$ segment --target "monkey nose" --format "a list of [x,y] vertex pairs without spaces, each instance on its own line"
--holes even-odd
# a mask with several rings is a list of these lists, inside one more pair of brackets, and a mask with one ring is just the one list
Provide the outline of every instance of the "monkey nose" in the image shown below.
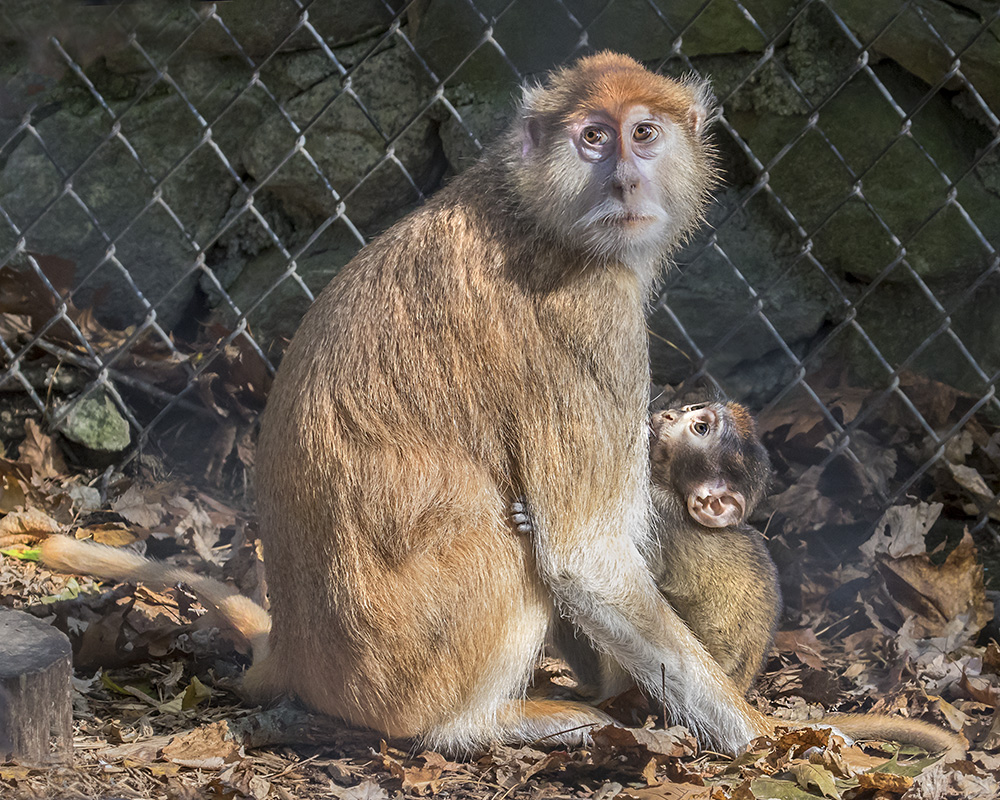
[[627,179],[615,177],[612,184],[614,190],[621,198],[626,198],[635,193],[639,187],[639,183],[637,179]]

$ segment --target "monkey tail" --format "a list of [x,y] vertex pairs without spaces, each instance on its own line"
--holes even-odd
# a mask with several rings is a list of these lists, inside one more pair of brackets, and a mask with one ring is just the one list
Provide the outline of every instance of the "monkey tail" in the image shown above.
[[47,566],[62,572],[90,575],[101,579],[144,583],[164,587],[179,583],[185,584],[207,605],[217,610],[227,623],[247,640],[251,647],[254,663],[262,661],[268,653],[268,636],[271,625],[270,617],[264,608],[220,581],[202,576],[188,570],[168,567],[161,562],[152,561],[127,550],[74,539],[70,536],[54,535],[46,538],[41,545],[41,560]]
[[821,726],[828,725],[856,740],[875,739],[894,741],[919,747],[931,753],[944,753],[949,760],[966,758],[967,743],[963,737],[938,726],[921,720],[881,714],[847,713],[849,714],[832,714],[823,717],[815,723]]

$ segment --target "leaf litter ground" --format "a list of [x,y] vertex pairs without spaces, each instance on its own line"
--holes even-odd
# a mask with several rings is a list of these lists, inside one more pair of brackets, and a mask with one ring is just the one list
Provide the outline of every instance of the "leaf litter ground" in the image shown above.
[[[226,451],[206,464],[199,479],[168,477],[151,457],[133,462],[126,473],[69,468],[60,443],[27,417],[21,442],[0,463],[0,602],[47,619],[70,636],[74,649],[75,758],[65,767],[0,766],[0,796],[7,798],[329,798],[371,800],[406,797],[629,800],[814,798],[930,800],[936,798],[995,798],[1000,796],[1000,657],[992,601],[997,595],[997,538],[992,521],[971,536],[966,528],[984,513],[1000,520],[996,496],[1000,473],[1000,431],[976,414],[968,418],[912,488],[911,495],[882,515],[878,498],[928,462],[932,447],[895,394],[870,414],[872,394],[831,373],[810,379],[819,397],[843,425],[855,421],[850,457],[838,449],[827,419],[810,400],[790,396],[760,421],[776,467],[774,493],[754,520],[767,537],[781,573],[787,609],[770,661],[751,698],[760,709],[795,723],[817,718],[826,710],[883,712],[925,718],[967,737],[970,759],[948,763],[914,749],[876,741],[850,747],[824,730],[800,729],[756,743],[737,760],[698,751],[694,739],[636,693],[613,699],[607,709],[630,727],[595,730],[591,748],[499,747],[457,761],[329,721],[287,724],[286,709],[266,713],[241,705],[235,688],[247,658],[242,644],[181,586],[162,591],[51,573],[33,560],[38,542],[48,535],[72,535],[118,546],[145,548],[151,556],[233,582],[245,594],[264,601],[264,573],[251,516],[239,502],[197,487],[218,484],[222,463],[250,467],[253,447],[240,424],[215,439]],[[901,389],[936,430],[947,430],[966,415],[972,400],[946,386],[904,375]],[[533,693],[571,698],[575,683],[564,663],[546,657],[538,667]],[[220,369],[201,393],[210,401],[240,394],[213,391]],[[253,406],[221,417],[251,420]],[[230,370],[225,380],[241,382],[244,398],[249,380]]]

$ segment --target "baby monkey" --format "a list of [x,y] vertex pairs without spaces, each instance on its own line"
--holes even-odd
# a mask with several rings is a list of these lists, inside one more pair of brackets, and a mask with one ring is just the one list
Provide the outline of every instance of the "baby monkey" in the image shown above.
[[760,672],[773,639],[782,604],[776,569],[760,533],[744,522],[766,493],[771,471],[768,455],[758,436],[755,421],[744,406],[733,402],[710,402],[657,412],[650,420],[651,495],[659,519],[654,529],[658,542],[649,563],[659,589],[740,690],[746,693]]
[[[754,419],[742,405],[732,402],[711,402],[658,412],[650,420],[650,464],[651,496],[658,517],[653,528],[656,539],[647,563],[659,590],[744,695],[757,677],[772,642],[782,604],[775,566],[758,532],[744,522],[766,493],[771,471],[769,457],[758,436]],[[814,723],[834,726],[838,732],[853,738],[895,740],[946,754],[949,759],[965,757],[965,740],[923,720],[876,714],[832,714]],[[597,652],[565,619],[553,626],[552,642],[574,670],[582,693],[606,698],[628,689],[632,682],[611,657]],[[530,511],[524,502],[514,504],[513,520],[520,532],[531,533]]]
[[[659,590],[744,695],[758,676],[773,639],[782,605],[776,569],[759,533],[744,522],[765,494],[771,473],[769,457],[757,434],[755,421],[744,406],[733,402],[711,402],[657,412],[650,420],[650,455],[651,493],[657,518],[654,528],[655,546],[649,557],[649,566]],[[598,655],[567,623],[560,623],[553,629],[552,642],[574,669],[582,692],[607,696],[631,684],[610,659]],[[524,501],[513,504],[513,520],[521,533],[531,532],[530,512]]]

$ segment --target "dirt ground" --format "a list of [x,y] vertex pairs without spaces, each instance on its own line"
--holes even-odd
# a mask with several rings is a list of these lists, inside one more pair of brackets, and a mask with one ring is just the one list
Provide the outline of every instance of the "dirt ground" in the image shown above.
[[[961,425],[942,456],[925,467],[906,497],[884,515],[878,509],[878,494],[928,461],[923,432],[890,397],[851,437],[855,460],[836,453],[822,410],[792,396],[759,421],[776,468],[773,495],[753,520],[766,537],[781,574],[787,608],[767,668],[751,697],[758,708],[793,721],[811,720],[827,710],[885,712],[926,719],[967,737],[969,759],[953,762],[885,741],[848,745],[824,730],[796,729],[775,740],[760,740],[737,760],[698,750],[693,737],[636,694],[616,699],[609,709],[631,727],[596,730],[590,749],[497,748],[457,761],[328,721],[311,744],[258,744],[239,731],[260,723],[262,710],[242,706],[235,688],[248,659],[239,642],[181,586],[162,591],[51,573],[37,562],[37,545],[45,536],[70,535],[114,545],[144,547],[151,556],[231,581],[245,593],[263,601],[263,571],[247,496],[235,481],[218,481],[219,475],[248,472],[253,454],[242,429],[225,437],[231,450],[199,476],[170,471],[154,454],[101,470],[71,465],[59,442],[27,418],[23,438],[0,462],[0,604],[29,611],[68,634],[74,647],[74,755],[72,765],[42,768],[10,763],[0,766],[0,798],[251,798],[375,800],[406,797],[634,800],[785,798],[995,798],[1000,796],[1000,650],[992,600],[998,591],[996,520],[969,532],[1000,484],[1000,432],[975,413]],[[928,420],[944,429],[965,417],[972,400],[951,389],[908,375],[903,386]],[[832,374],[816,384],[824,406],[850,422],[873,396]],[[540,663],[533,692],[570,697],[575,683],[565,664],[549,658]]]

